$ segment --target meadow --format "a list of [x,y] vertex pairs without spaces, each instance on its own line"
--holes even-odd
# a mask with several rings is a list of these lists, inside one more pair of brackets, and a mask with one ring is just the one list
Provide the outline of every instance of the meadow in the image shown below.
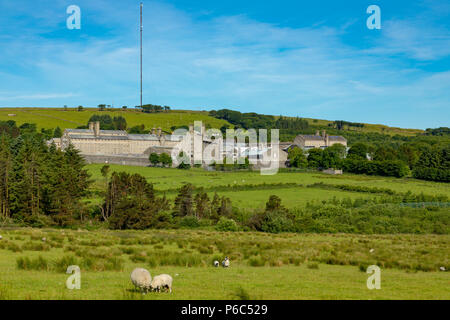
[[[0,234],[4,237],[0,242],[0,299],[450,299],[448,288],[450,277],[448,272],[439,271],[440,266],[448,270],[450,266],[448,247],[450,237],[446,235],[397,235],[295,234],[271,234],[251,232],[218,232],[199,230],[162,230],[132,231],[39,229],[27,228],[0,228]],[[173,293],[150,293],[143,296],[133,288],[129,276],[134,267],[145,267],[153,274],[169,273],[174,277]],[[65,286],[67,265],[78,264],[81,269],[81,290],[68,290]],[[381,290],[369,290],[366,286],[368,274],[364,271],[371,263],[381,267]],[[232,266],[227,269],[213,267],[212,262],[230,256]]]
[[[397,178],[348,174],[340,175],[328,175],[317,171],[303,172],[289,172],[281,171],[275,175],[262,175],[257,171],[212,172],[196,168],[185,170],[165,168],[110,165],[110,172],[121,171],[140,174],[153,184],[155,189],[160,193],[165,193],[169,199],[174,198],[182,185],[188,183],[201,188],[211,196],[214,192],[228,197],[233,201],[233,205],[246,209],[264,208],[270,194],[279,196],[285,206],[290,208],[303,206],[309,201],[317,201],[348,198],[352,199],[359,198],[372,198],[379,195],[352,191],[338,190],[327,190],[319,188],[307,187],[320,182],[333,185],[346,185],[383,188],[404,193],[410,191],[414,194],[443,195],[450,197],[450,189],[448,184],[420,180],[409,178]],[[105,180],[101,175],[100,170],[103,164],[92,164],[87,166],[94,182],[91,188],[94,191],[100,191],[105,189]],[[99,202],[100,198],[92,197],[90,201]]]
[[[75,128],[79,126],[86,125],[89,118],[95,114],[108,114],[112,117],[121,115],[127,119],[128,128],[138,125],[144,124],[147,129],[154,127],[159,127],[168,132],[172,126],[179,126],[186,125],[195,121],[203,121],[206,125],[210,125],[214,128],[219,128],[225,124],[232,126],[227,121],[210,117],[206,111],[176,110],[172,110],[166,113],[145,113],[132,109],[123,110],[119,108],[109,109],[100,113],[97,108],[86,108],[82,111],[78,111],[77,108],[44,108],[36,107],[34,108],[0,108],[0,121],[14,120],[19,125],[26,123],[35,123],[38,129],[52,129],[58,126],[62,129],[69,128]],[[368,133],[377,133],[390,135],[413,136],[423,133],[423,130],[417,129],[407,129],[394,127],[378,124],[366,124],[361,128],[344,128],[347,130]],[[311,126],[329,126],[334,121],[305,118]],[[12,114],[16,116],[9,116]]]
[[86,126],[90,117],[95,114],[103,115],[107,114],[112,117],[117,116],[121,116],[125,118],[127,122],[128,128],[139,125],[144,124],[147,130],[156,127],[160,127],[167,132],[171,132],[170,127],[177,126],[187,125],[196,121],[202,121],[205,125],[209,125],[214,128],[219,128],[229,122],[208,116],[208,112],[194,111],[185,112],[183,111],[172,111],[165,113],[143,113],[132,109],[128,110],[115,109],[101,112],[96,108],[86,108],[82,111],[78,111],[72,107],[65,110],[61,108],[0,108],[0,121],[14,120],[18,126],[24,123],[35,123],[38,129],[44,128],[47,129],[53,129],[59,127],[63,130],[67,128],[76,128],[80,126]]

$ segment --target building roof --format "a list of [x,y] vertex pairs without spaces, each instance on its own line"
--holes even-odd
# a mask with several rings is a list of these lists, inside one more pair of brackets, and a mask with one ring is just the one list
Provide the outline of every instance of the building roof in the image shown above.
[[92,133],[92,130],[88,129],[66,129],[64,130],[68,132],[81,133]]
[[65,129],[71,139],[85,139],[116,140],[124,140],[157,141],[161,139],[161,138],[167,141],[172,141],[177,142],[183,139],[184,135],[164,135],[161,137],[155,134],[129,134],[123,130],[100,130],[100,135],[96,136],[93,130],[87,129]]
[[[324,140],[324,137],[319,135],[298,135],[297,137],[302,139],[304,140],[308,140],[319,141]],[[344,137],[340,136],[328,136],[329,140],[340,141],[347,141]]]
[[151,134],[128,134],[128,139],[130,140],[134,140],[151,141],[155,141],[159,140],[159,137],[157,135]]
[[321,136],[317,135],[300,135],[296,136],[299,137],[305,140],[313,140],[320,141],[318,140],[323,140],[325,139]]
[[329,140],[342,141],[347,141],[344,137],[340,136],[329,136]]
[[[127,131],[121,130],[100,130],[100,134],[109,135],[126,135],[128,134]],[[94,131],[90,129],[65,129],[65,131],[66,131],[72,135],[72,133],[93,134],[94,132]]]
[[129,140],[128,136],[112,135],[104,135],[96,136],[93,134],[88,135],[84,135],[80,134],[82,135],[70,135],[70,138],[73,139],[87,139],[92,140],[96,139],[107,140]]

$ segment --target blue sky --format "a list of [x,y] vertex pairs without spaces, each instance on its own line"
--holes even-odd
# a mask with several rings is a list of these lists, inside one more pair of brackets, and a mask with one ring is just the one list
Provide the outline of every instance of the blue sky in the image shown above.
[[[283,0],[247,1],[161,1],[144,1],[144,103],[169,105],[175,108],[201,110],[228,108],[242,111],[384,124],[414,128],[450,126],[450,4],[447,0],[399,1],[322,1],[287,1]],[[139,104],[139,27],[139,1],[55,0],[0,0],[0,106],[33,106],[52,107],[105,104],[134,106]],[[66,29],[66,8],[73,4],[81,8],[81,30]],[[381,9],[381,30],[368,30],[366,7],[376,3]]]

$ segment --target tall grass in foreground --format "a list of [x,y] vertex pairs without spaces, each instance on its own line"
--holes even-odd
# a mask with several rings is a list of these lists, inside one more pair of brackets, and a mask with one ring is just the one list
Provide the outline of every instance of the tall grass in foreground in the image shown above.
[[34,259],[30,259],[29,257],[18,257],[16,260],[17,269],[22,270],[54,271],[55,272],[66,272],[69,265],[78,265],[82,270],[91,271],[122,271],[124,267],[124,260],[118,257],[111,257],[104,259],[88,257],[78,258],[71,255],[66,255],[51,261],[40,256]]
[[0,286],[0,300],[10,300],[11,298],[10,292],[9,291],[5,286],[1,285]]

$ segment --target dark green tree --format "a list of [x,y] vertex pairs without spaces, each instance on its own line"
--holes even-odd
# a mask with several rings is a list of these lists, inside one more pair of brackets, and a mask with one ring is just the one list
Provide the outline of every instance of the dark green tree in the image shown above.
[[149,155],[149,159],[150,163],[154,166],[156,166],[161,162],[160,160],[160,156],[156,153],[152,153]]
[[369,151],[368,147],[366,144],[362,143],[356,143],[349,149],[348,154],[348,158],[364,160],[367,160],[367,154]]
[[307,167],[308,163],[307,159],[302,149],[297,147],[290,149],[288,153],[288,157],[290,166],[297,168],[303,168]]
[[307,156],[308,163],[308,167],[311,168],[318,168],[322,166],[322,156],[323,150],[318,148],[315,148],[308,150],[308,158]]
[[166,153],[162,153],[159,158],[160,161],[164,168],[165,167],[167,166],[170,167],[172,166],[172,159],[170,155]]
[[53,136],[55,138],[61,138],[63,134],[63,133],[60,127],[58,126],[57,126],[54,131]]
[[176,216],[185,216],[192,215],[194,214],[193,199],[193,192],[194,188],[192,184],[186,184],[181,187],[177,196],[174,202],[173,214]]

